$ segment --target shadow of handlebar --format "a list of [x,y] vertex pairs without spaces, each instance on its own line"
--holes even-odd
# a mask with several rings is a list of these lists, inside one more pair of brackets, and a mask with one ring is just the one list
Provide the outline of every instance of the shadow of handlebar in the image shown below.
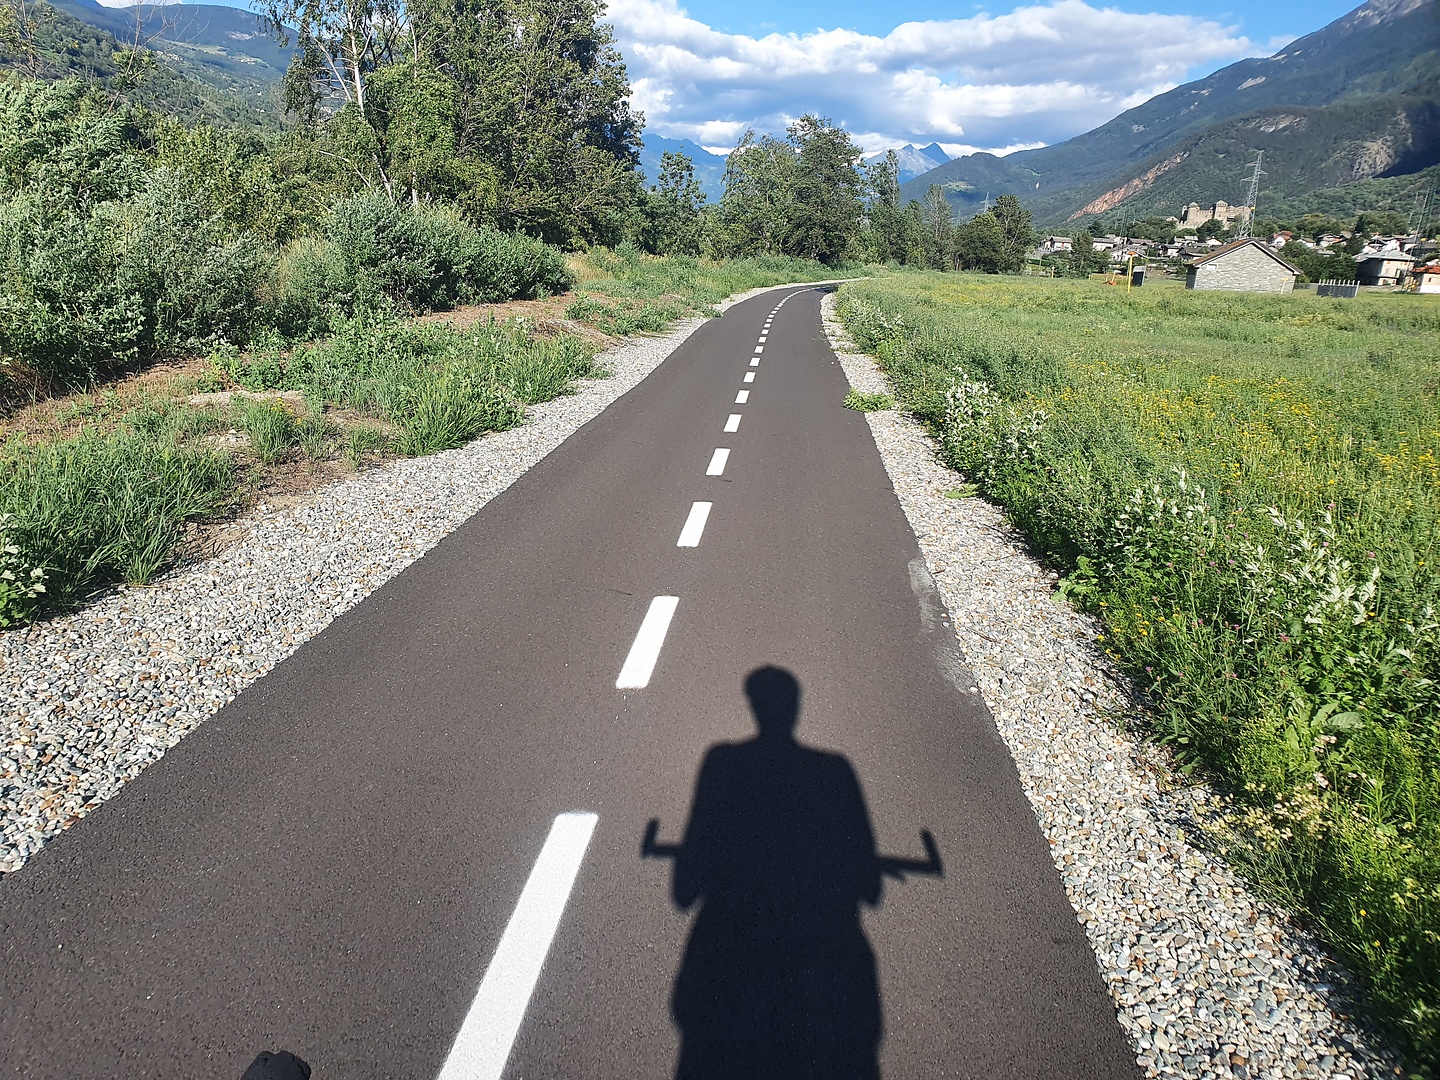
[[[908,874],[939,877],[944,877],[944,868],[935,839],[929,829],[921,829],[921,839],[927,856],[923,859],[887,856],[876,856],[879,872],[902,882]],[[641,846],[641,857],[655,859],[676,859],[682,854],[683,845],[658,842],[659,819],[651,819],[646,825]]]

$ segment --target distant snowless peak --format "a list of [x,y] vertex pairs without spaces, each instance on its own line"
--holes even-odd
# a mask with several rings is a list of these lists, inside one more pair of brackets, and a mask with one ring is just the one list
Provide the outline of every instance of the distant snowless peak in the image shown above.
[[145,0],[144,5],[128,0],[95,0],[102,6],[112,8],[129,8],[143,6],[179,6],[184,0]]

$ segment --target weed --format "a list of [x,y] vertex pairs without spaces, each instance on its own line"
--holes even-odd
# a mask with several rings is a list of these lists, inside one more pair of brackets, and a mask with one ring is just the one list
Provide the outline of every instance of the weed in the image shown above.
[[285,458],[296,444],[299,434],[299,428],[293,414],[284,406],[278,403],[246,402],[239,407],[239,422],[249,437],[251,446],[258,458],[266,464],[273,464]]
[[350,427],[346,433],[344,456],[346,461],[352,469],[359,470],[368,458],[382,454],[388,445],[388,440],[384,431],[374,425],[358,424]]
[[843,402],[843,407],[860,412],[874,412],[894,408],[895,400],[892,395],[885,393],[863,393],[853,389],[847,392]]

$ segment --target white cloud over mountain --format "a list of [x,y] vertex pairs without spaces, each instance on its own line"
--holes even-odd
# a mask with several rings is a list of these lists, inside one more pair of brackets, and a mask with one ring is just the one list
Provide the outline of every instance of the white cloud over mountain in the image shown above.
[[843,124],[865,148],[937,140],[953,154],[982,149],[1018,149],[1068,138],[1186,80],[1193,70],[1268,51],[1223,24],[1194,16],[1129,13],[1072,0],[1019,8],[1009,14],[901,24],[883,38],[842,29],[752,37],[717,31],[690,17],[675,0],[612,0],[607,14],[627,61],[637,107],[646,113],[648,131],[713,147],[731,147],[747,127],[776,132],[801,113],[811,110]]

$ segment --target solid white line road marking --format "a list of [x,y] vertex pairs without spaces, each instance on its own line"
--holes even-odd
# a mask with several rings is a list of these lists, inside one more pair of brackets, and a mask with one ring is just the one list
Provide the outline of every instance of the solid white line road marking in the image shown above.
[[758,367],[760,363],[760,359],[757,357],[750,359],[750,367]]
[[677,542],[677,547],[684,547],[697,548],[704,530],[712,506],[711,502],[694,502],[692,506]]
[[742,390],[738,392],[735,403],[738,404],[744,404],[748,402],[749,390]]
[[727,433],[733,433],[737,431],[741,420],[741,414],[730,414],[723,430]]
[[557,816],[447,1058],[436,1080],[500,1080],[508,1057],[595,828],[598,815],[588,812],[573,812]]
[[706,476],[717,476],[722,475],[728,461],[728,457],[730,452],[729,448],[717,448],[714,452],[706,472]]
[[755,372],[751,371],[746,373],[743,381],[747,383],[753,383],[755,378]]
[[673,596],[658,596],[653,599],[629,652],[615,685],[619,689],[642,689],[648,685],[679,599]]

